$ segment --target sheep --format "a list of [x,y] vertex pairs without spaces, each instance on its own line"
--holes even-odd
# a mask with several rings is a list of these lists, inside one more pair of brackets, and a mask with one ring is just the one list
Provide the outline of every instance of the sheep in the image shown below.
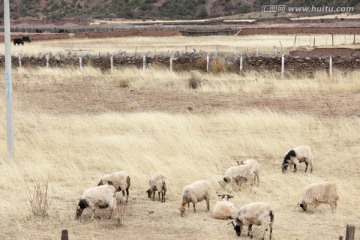
[[335,183],[327,182],[322,182],[320,183],[316,183],[306,186],[303,192],[301,202],[299,205],[303,210],[304,211],[306,211],[309,205],[313,205],[316,208],[320,203],[329,204],[331,208],[333,213],[335,212],[337,205],[337,201],[339,200],[339,196],[337,191],[337,187]]
[[[150,188],[146,191],[150,199],[152,195],[153,200],[154,202],[155,196],[155,192],[158,191],[158,193],[159,201],[164,202],[165,202],[165,197],[167,189],[167,185],[168,185],[166,176],[164,174],[160,173],[156,173],[150,177],[149,182]],[[161,198],[160,200],[160,196],[161,194]]]
[[[92,219],[93,221],[96,208],[106,208],[110,207],[111,210],[109,218],[110,220],[112,215],[113,210],[115,210],[117,205],[116,202],[115,194],[116,190],[112,184],[113,183],[109,182],[109,185],[104,185],[91,188],[88,189],[84,191],[78,204],[76,212],[76,219],[80,218],[84,209],[88,207],[91,208],[92,212],[91,221]],[[117,218],[119,218],[118,215],[118,211],[117,214]]]
[[228,201],[228,199],[233,198],[233,196],[226,194],[222,194],[224,195],[217,195],[222,198],[215,204],[215,205],[213,209],[212,216],[216,219],[221,219],[225,220],[227,219],[231,219],[235,218],[237,212],[237,208],[235,207],[234,203]]
[[[236,182],[237,185],[240,186],[242,181],[246,181],[244,182],[251,181],[249,182],[253,185],[254,184],[255,176],[256,176],[253,170],[252,171],[253,166],[249,164],[244,164],[246,165],[231,166],[233,167],[228,168],[224,175],[223,180],[223,182],[227,183]],[[218,181],[220,182],[218,183],[222,185],[222,181]]]
[[257,180],[257,185],[259,185],[259,178],[260,166],[258,162],[256,160],[252,159],[248,159],[246,160],[240,161],[242,162],[237,161],[238,165],[244,165],[248,164],[252,166],[252,170],[254,173],[254,184],[255,184]]
[[282,171],[284,174],[286,170],[289,165],[294,165],[294,174],[297,170],[297,165],[302,162],[305,162],[306,165],[305,172],[307,172],[308,166],[309,164],[311,168],[310,171],[311,173],[313,170],[313,156],[311,152],[311,148],[308,146],[300,145],[288,151],[288,152],[285,156],[282,165]]
[[207,207],[207,211],[211,210],[210,209],[210,203],[211,185],[209,181],[205,180],[198,180],[186,186],[183,188],[182,195],[182,203],[180,209],[180,216],[183,217],[185,213],[185,205],[188,204],[188,209],[191,201],[192,205],[193,203],[194,212],[196,212],[195,204],[205,199],[206,201]]
[[[98,182],[98,186],[106,184],[108,184],[108,182],[112,182],[117,192],[121,190],[124,197],[126,195],[126,202],[128,202],[129,192],[130,182],[130,178],[126,171],[119,171],[109,174],[107,174],[103,175],[99,183]],[[126,190],[126,194],[125,193]]]
[[253,225],[263,226],[264,230],[264,235],[263,233],[262,239],[264,240],[266,232],[270,227],[270,231],[269,240],[272,236],[272,227],[274,220],[274,212],[270,204],[262,202],[255,202],[248,204],[241,207],[235,220],[236,222],[236,226],[233,221],[231,222],[237,235],[240,236],[241,234],[242,228],[244,225],[248,225],[248,231],[247,236],[251,238],[253,237],[252,228]]

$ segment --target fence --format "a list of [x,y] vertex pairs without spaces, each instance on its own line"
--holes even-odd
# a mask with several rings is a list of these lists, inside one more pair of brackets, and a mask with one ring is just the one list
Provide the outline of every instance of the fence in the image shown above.
[[[167,56],[158,56],[140,55],[126,56],[126,54],[115,55],[97,56],[92,55],[80,56],[53,55],[49,54],[42,56],[23,56],[21,55],[12,57],[12,64],[15,68],[48,67],[54,67],[59,68],[66,67],[83,69],[82,68],[88,66],[99,68],[103,71],[126,67],[135,67],[145,69],[149,67],[158,67],[167,68],[171,71],[187,71],[196,70],[215,73],[222,72],[230,72],[239,73],[249,71],[255,71],[262,72],[266,71],[279,72],[283,74],[290,72],[312,73],[319,70],[326,71],[331,75],[334,68],[341,70],[353,70],[360,69],[360,56],[344,57],[335,56],[323,57],[282,56],[256,56],[247,55],[223,57],[217,57],[216,54],[201,54],[187,53],[185,54],[171,54]],[[4,67],[4,57],[0,57],[0,64]]]

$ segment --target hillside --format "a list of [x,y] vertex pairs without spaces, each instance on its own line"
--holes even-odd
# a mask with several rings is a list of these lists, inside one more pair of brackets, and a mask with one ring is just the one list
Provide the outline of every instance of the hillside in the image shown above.
[[[11,18],[15,20],[20,19],[53,19],[76,18],[114,18],[137,19],[160,19],[164,20],[185,19],[200,19],[212,17],[218,17],[238,14],[250,12],[260,12],[263,5],[285,5],[289,7],[304,6],[322,6],[337,7],[354,6],[359,5],[358,0],[352,0],[348,1],[342,0],[319,0],[313,1],[303,0],[299,1],[289,0],[257,0],[253,1],[245,0],[108,0],[104,1],[96,0],[15,0],[10,3]],[[3,16],[3,3],[1,3],[1,13]]]

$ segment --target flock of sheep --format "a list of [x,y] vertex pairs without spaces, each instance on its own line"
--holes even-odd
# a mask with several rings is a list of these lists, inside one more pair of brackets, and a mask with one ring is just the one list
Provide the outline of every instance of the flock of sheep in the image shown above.
[[[216,219],[235,219],[235,223],[231,222],[237,235],[240,236],[243,226],[248,226],[248,231],[247,236],[252,238],[252,225],[264,226],[264,233],[262,239],[264,239],[266,232],[270,229],[269,240],[272,236],[272,227],[274,220],[274,211],[269,203],[263,202],[253,202],[238,208],[232,202],[228,201],[232,196],[228,194],[218,195],[222,198],[214,205],[212,216]],[[78,204],[75,218],[79,219],[84,209],[89,207],[92,211],[91,219],[93,219],[96,208],[111,208],[109,220],[117,205],[115,193],[121,191],[125,202],[128,201],[130,182],[130,177],[125,171],[121,171],[110,174],[107,174],[102,177],[97,187],[95,187],[85,190]],[[305,212],[310,206],[315,208],[320,204],[329,204],[333,212],[335,212],[339,198],[336,184],[329,182],[321,182],[308,185],[305,188],[299,205]],[[223,179],[218,183],[221,185],[232,183],[239,186],[244,182],[248,182],[259,185],[260,164],[252,158],[238,163],[238,165],[230,167],[225,173]],[[193,206],[194,212],[196,212],[196,203],[205,200],[207,207],[207,211],[210,211],[211,183],[206,180],[198,180],[182,188],[182,200],[180,208],[180,216],[183,217],[186,211],[186,204],[190,209],[190,202]],[[310,147],[302,145],[294,148],[285,155],[282,165],[282,171],[285,172],[289,166],[293,166],[295,173],[297,170],[297,165],[303,162],[306,164],[305,173],[309,164],[311,173],[313,169],[313,158]],[[168,181],[164,174],[157,173],[149,178],[149,188],[147,191],[148,197],[154,200],[157,191],[159,201],[165,202],[165,197],[168,185]],[[119,219],[118,212],[116,217]]]

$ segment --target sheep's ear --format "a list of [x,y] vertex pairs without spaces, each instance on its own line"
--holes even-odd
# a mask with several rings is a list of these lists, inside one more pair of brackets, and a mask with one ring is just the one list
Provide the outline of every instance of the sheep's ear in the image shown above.
[[107,185],[113,185],[113,182],[111,181],[106,182],[109,184]]
[[228,194],[228,198],[233,198],[235,196],[229,195]]

